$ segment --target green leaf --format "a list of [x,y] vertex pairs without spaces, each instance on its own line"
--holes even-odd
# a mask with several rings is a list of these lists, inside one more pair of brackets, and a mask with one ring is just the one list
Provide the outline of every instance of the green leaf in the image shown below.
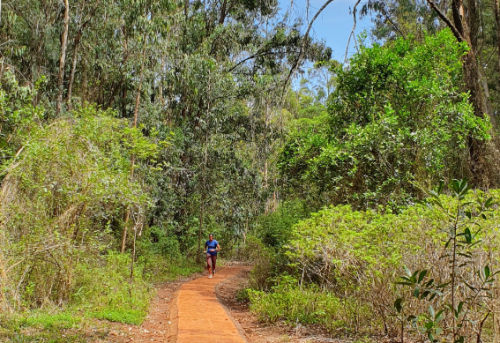
[[401,313],[402,307],[402,303],[403,299],[402,298],[398,298],[394,303],[394,307],[398,313]]
[[419,273],[417,284],[418,283],[420,283],[425,277],[428,271],[426,270],[424,270]]
[[490,269],[488,265],[486,265],[483,269],[484,275],[486,280],[487,279],[490,277],[491,273]]
[[444,283],[437,286],[437,288],[441,288],[440,289],[444,288],[452,282],[450,281],[445,283]]
[[436,324],[437,323],[439,323],[443,318],[444,320],[444,310],[439,310],[435,317]]
[[493,206],[494,205],[493,198],[491,197],[487,199],[484,205],[485,208],[489,208]]
[[436,190],[436,192],[438,195],[442,194],[442,191],[444,187],[444,183],[445,185],[444,181],[440,181],[438,186]]

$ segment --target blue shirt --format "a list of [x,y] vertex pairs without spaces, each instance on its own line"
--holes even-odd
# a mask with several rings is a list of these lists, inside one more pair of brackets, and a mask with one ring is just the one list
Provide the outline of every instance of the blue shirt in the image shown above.
[[218,243],[215,239],[210,242],[208,239],[205,244],[205,245],[207,248],[207,253],[208,253],[213,256],[215,256],[217,255],[217,251],[215,250],[217,247]]

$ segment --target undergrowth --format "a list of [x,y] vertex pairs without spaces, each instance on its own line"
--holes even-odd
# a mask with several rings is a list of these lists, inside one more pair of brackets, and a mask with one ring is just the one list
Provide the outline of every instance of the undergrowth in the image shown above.
[[[134,325],[141,325],[148,312],[149,304],[155,293],[155,285],[161,282],[169,281],[201,271],[200,267],[191,262],[184,260],[169,261],[156,254],[152,260],[142,258],[136,263],[133,282],[130,278],[130,271],[131,259],[129,254],[120,254],[111,252],[103,258],[100,265],[79,265],[75,274],[78,280],[77,289],[70,301],[65,307],[60,307],[49,304],[38,309],[19,313],[4,313],[0,315],[0,341],[17,342],[86,342],[95,338],[105,338],[109,332],[109,322],[116,322]],[[149,269],[151,263],[157,266],[153,274]]]
[[[498,251],[498,220],[500,213],[498,206],[500,195],[498,189],[485,193],[480,191],[455,197],[439,194],[439,206],[412,205],[398,214],[370,211],[354,211],[349,205],[326,208],[295,224],[287,234],[289,238],[281,250],[254,242],[254,248],[260,256],[250,278],[250,289],[246,290],[252,311],[263,321],[270,323],[284,321],[290,324],[318,324],[334,335],[379,335],[395,337],[408,336],[423,340],[440,335],[448,342],[453,335],[452,330],[459,331],[466,341],[480,337],[487,340],[499,335],[492,313],[497,313],[499,281],[495,276],[500,267]],[[464,233],[457,234],[458,250],[455,270],[449,262],[449,239],[455,237],[454,231],[450,231],[450,220],[456,226],[464,227]],[[409,275],[409,281],[401,282],[400,275]],[[449,279],[457,274],[455,288]],[[453,327],[453,317],[460,326]],[[466,246],[476,247],[465,251]]]

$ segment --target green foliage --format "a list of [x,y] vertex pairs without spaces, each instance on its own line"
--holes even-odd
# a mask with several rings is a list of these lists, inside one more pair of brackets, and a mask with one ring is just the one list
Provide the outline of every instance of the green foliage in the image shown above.
[[131,257],[127,254],[119,254],[110,252],[106,257],[105,263],[101,262],[102,266],[81,264],[75,272],[75,291],[72,295],[71,304],[78,307],[84,307],[91,317],[111,320],[124,322],[132,324],[141,324],[147,314],[149,302],[153,295],[153,290],[149,281],[143,273],[143,263],[136,264],[134,268],[134,280],[130,278]]
[[40,312],[42,313],[35,313],[37,312],[31,314],[27,317],[20,320],[18,324],[22,327],[40,327],[47,330],[54,329],[67,329],[73,327],[81,321],[83,318],[74,313],[63,313],[51,314]]
[[[481,253],[479,249],[484,237],[483,230],[494,204],[493,197],[476,199],[472,200],[466,196],[470,193],[470,186],[467,180],[453,180],[449,187],[457,206],[452,209],[446,207],[442,200],[443,183],[435,190],[430,193],[430,197],[426,200],[427,206],[434,206],[446,216],[448,222],[443,230],[446,234],[441,241],[445,248],[441,256],[448,264],[450,268],[448,274],[440,273],[438,281],[432,277],[432,271],[426,269],[419,271],[411,272],[406,268],[406,276],[401,276],[397,284],[412,287],[411,293],[416,299],[429,302],[429,313],[417,313],[409,314],[410,310],[402,307],[403,298],[398,298],[395,303],[395,307],[398,313],[409,315],[406,319],[421,333],[426,335],[431,342],[437,342],[441,339],[450,339],[454,342],[462,342],[474,339],[481,340],[483,324],[489,315],[491,310],[488,303],[492,301],[492,292],[498,271],[494,272],[490,269],[489,262],[480,260]],[[443,320],[453,325],[441,325]],[[479,321],[471,321],[470,317],[479,318]],[[433,306],[439,306],[437,312]],[[446,299],[448,292],[450,300]],[[437,301],[432,302],[435,297]]]
[[181,256],[180,247],[177,237],[173,235],[169,235],[163,230],[158,227],[155,226],[147,228],[143,234],[143,236],[138,245],[138,249],[139,255],[148,258],[152,257],[154,255],[160,255],[171,260],[179,260]]
[[50,125],[42,126],[32,130],[24,145],[23,152],[7,166],[1,196],[0,255],[4,256],[0,270],[7,275],[2,280],[2,305],[4,309],[11,308],[39,307],[48,302],[64,303],[69,300],[75,289],[74,273],[82,265],[91,265],[103,251],[113,246],[113,232],[121,227],[124,210],[131,206],[137,218],[144,216],[149,203],[149,197],[143,190],[141,184],[130,180],[130,157],[132,153],[141,158],[154,157],[156,145],[129,128],[124,121],[112,118],[111,113],[99,112],[94,106],[78,109],[73,118],[59,119]]
[[267,246],[278,248],[287,243],[291,233],[291,227],[299,221],[307,216],[308,211],[304,202],[299,200],[284,202],[278,209],[278,210],[265,215],[260,216],[256,223],[253,233]]
[[91,314],[94,318],[106,320],[114,322],[118,322],[135,325],[140,325],[144,320],[146,315],[143,311],[135,310],[129,310],[125,308],[121,308],[117,309],[104,309],[98,312]]
[[461,57],[465,52],[465,47],[457,43],[450,31],[444,30],[433,36],[427,36],[424,43],[419,43],[413,39],[400,39],[384,46],[362,47],[360,53],[352,57],[348,68],[337,69],[337,87],[328,102],[329,119],[318,128],[304,129],[292,133],[282,153],[279,164],[283,177],[289,181],[289,193],[320,204],[349,202],[361,208],[374,207],[378,204],[394,204],[393,208],[409,202],[420,193],[415,183],[425,184],[455,175],[466,155],[467,137],[489,139],[490,124],[486,118],[475,117],[467,95],[460,92],[461,74]]
[[[19,313],[4,313],[0,318],[0,339],[5,338],[13,342],[42,342],[48,339],[55,342],[85,342],[90,340],[89,331],[96,336],[106,336],[107,329],[105,323],[97,324],[96,319],[118,322],[135,325],[141,325],[147,314],[151,300],[155,293],[154,284],[168,280],[175,280],[180,276],[186,276],[202,271],[201,267],[184,260],[172,262],[158,255],[152,255],[150,260],[140,259],[135,266],[134,280],[130,279],[131,256],[127,254],[120,254],[112,252],[96,260],[79,264],[74,274],[75,282],[75,291],[65,306],[61,308],[47,303],[43,308]],[[149,264],[154,264],[158,266],[154,274],[148,271]],[[90,325],[93,329],[89,330]]]
[[259,320],[270,323],[274,323],[280,320],[282,320],[290,324],[317,324],[322,326],[333,332],[343,328],[345,324],[340,314],[345,309],[350,307],[332,293],[323,292],[315,285],[310,285],[303,287],[299,287],[298,280],[293,278],[284,276],[279,279],[276,286],[273,287],[269,293],[253,290],[247,290],[251,304],[250,310],[258,314]]
[[[33,106],[33,98],[37,95],[37,90],[29,86],[21,86],[14,73],[9,71],[0,76],[0,168],[13,156],[20,147],[20,138],[38,121],[44,116],[44,110],[42,106]],[[38,87],[43,82],[39,82],[36,87]]]
[[[467,185],[456,183],[452,196],[437,195],[440,205],[429,206],[419,205],[409,207],[396,214],[385,211],[353,211],[349,205],[326,208],[293,226],[286,253],[288,262],[287,274],[293,276],[293,289],[305,291],[314,290],[317,296],[333,296],[350,305],[336,310],[321,320],[324,327],[341,322],[347,332],[400,334],[402,322],[406,330],[414,323],[425,327],[426,323],[442,321],[443,315],[450,331],[451,310],[440,311],[449,305],[460,313],[465,310],[471,323],[461,325],[462,334],[466,336],[477,333],[477,325],[487,318],[487,309],[494,305],[497,293],[492,287],[498,284],[493,271],[499,268],[497,224],[500,213],[493,205],[500,197],[499,191],[467,193]],[[266,320],[290,319],[281,309],[287,307],[279,305],[278,299],[292,307],[288,292],[278,293],[280,279],[276,273],[269,281],[275,287],[268,289],[268,293],[255,292],[252,299],[255,303],[253,310]],[[451,245],[446,243],[451,237],[457,238],[456,261],[457,289],[452,298],[452,287],[449,279],[453,269],[453,263],[449,263]],[[406,268],[412,271],[402,282],[413,286],[411,292],[404,293],[391,282],[404,273]],[[458,219],[458,230],[455,237],[450,229],[450,221]],[[489,207],[492,211],[485,217],[483,211]],[[432,334],[436,335],[437,326],[432,325]],[[481,248],[476,244],[481,239]],[[434,307],[429,313],[429,304]],[[423,301],[419,299],[426,298],[430,301]],[[266,302],[274,304],[267,307]],[[274,306],[279,310],[272,312]]]

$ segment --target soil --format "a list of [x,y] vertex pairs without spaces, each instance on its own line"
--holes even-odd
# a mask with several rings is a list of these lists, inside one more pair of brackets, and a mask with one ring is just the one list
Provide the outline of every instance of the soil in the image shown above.
[[[105,342],[122,343],[135,342],[139,343],[152,342],[177,343],[189,342],[196,343],[205,341],[210,337],[209,341],[225,343],[234,342],[261,343],[279,343],[283,342],[298,343],[341,343],[328,337],[325,332],[317,328],[306,327],[299,325],[293,328],[282,323],[267,325],[259,322],[255,316],[249,311],[248,303],[237,301],[238,292],[247,284],[251,267],[238,266],[221,268],[212,279],[208,280],[206,275],[198,275],[192,278],[164,284],[158,289],[158,293],[151,306],[149,315],[144,323],[140,326],[120,324],[114,324]],[[209,308],[211,314],[201,313]],[[216,324],[213,318],[217,318]]]
[[242,301],[238,301],[238,292],[246,287],[251,269],[247,267],[242,269],[237,275],[222,282],[217,285],[216,290],[218,299],[228,310],[236,322],[240,325],[244,332],[245,337],[248,343],[280,343],[284,342],[297,343],[340,343],[341,341],[334,339],[328,337],[326,332],[320,328],[310,327],[305,327],[299,324],[294,328],[283,323],[275,323],[271,325],[267,325],[258,321],[255,315],[250,312],[248,306],[248,302]]
[[173,322],[171,313],[175,308],[175,302],[179,288],[184,284],[202,276],[200,273],[193,276],[166,283],[159,287],[156,296],[152,302],[149,313],[144,323],[141,326],[113,323],[112,327],[106,342],[113,343],[127,343],[132,342],[136,343],[165,342],[175,342],[171,336],[176,331],[174,328],[177,323]]

